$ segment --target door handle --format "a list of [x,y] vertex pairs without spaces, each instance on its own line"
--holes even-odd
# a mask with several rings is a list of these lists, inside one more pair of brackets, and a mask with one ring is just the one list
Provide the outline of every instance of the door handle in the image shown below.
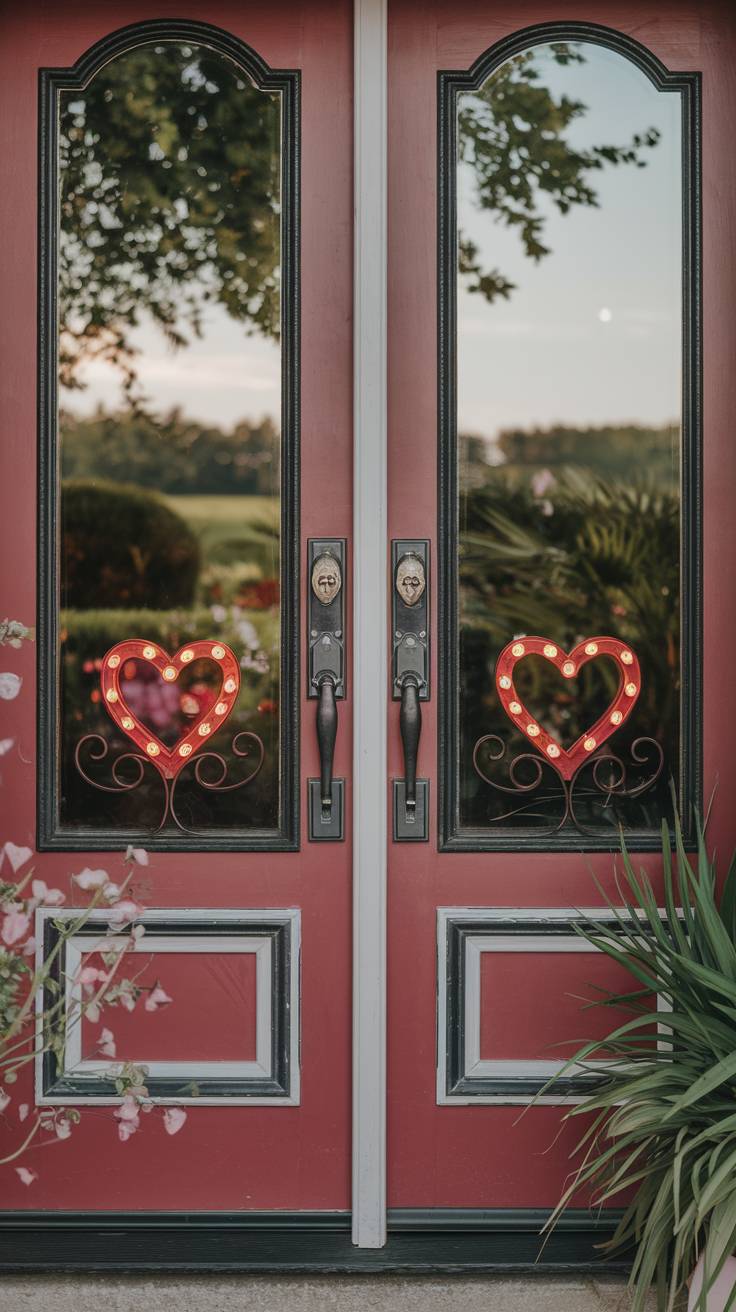
[[393,540],[392,547],[393,589],[392,598],[393,656],[392,660],[393,700],[400,700],[399,727],[403,750],[404,778],[393,780],[394,823],[393,832],[394,841],[426,841],[428,837],[428,780],[417,778],[417,766],[422,724],[421,702],[429,699],[429,543],[425,540]]
[[416,769],[422,722],[421,702],[419,696],[419,685],[416,676],[409,674],[404,677],[401,685],[400,724],[400,733],[403,747],[404,761],[404,803],[407,811],[416,812]]
[[324,820],[330,818],[333,802],[332,784],[333,763],[338,724],[338,716],[334,678],[326,673],[320,680],[318,687],[318,698],[316,716],[316,724],[320,763],[320,801]]
[[337,702],[345,696],[345,594],[344,573],[346,549],[345,539],[309,539],[308,544],[308,601],[307,614],[309,629],[307,674],[307,697],[316,700],[316,732],[319,757],[319,779],[308,779],[308,828],[310,841],[341,841],[344,836],[344,780],[333,778],[334,753],[338,728]]

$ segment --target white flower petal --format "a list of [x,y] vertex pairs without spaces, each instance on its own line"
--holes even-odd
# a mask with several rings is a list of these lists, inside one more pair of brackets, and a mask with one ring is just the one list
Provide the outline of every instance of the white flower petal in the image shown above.
[[5,856],[7,856],[14,873],[32,857],[33,853],[32,848],[17,845],[10,841],[6,841],[2,849],[2,856],[0,856],[0,867]]
[[109,877],[106,871],[102,870],[94,870],[86,868],[78,874],[72,876],[73,880],[77,883],[82,890],[87,891],[100,888],[109,882]]
[[166,1131],[169,1135],[174,1135],[182,1128],[187,1119],[187,1113],[181,1108],[175,1107],[165,1109],[164,1114],[164,1123]]
[[18,696],[22,683],[22,678],[14,673],[8,672],[0,673],[0,699],[11,700]]

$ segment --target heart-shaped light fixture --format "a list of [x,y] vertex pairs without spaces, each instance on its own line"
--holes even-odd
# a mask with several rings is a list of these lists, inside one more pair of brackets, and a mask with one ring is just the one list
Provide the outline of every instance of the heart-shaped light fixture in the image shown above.
[[[206,746],[213,735],[224,724],[234,707],[240,687],[240,669],[233,651],[224,644],[213,640],[199,640],[186,644],[171,657],[159,644],[142,639],[127,639],[112,647],[103,658],[100,680],[104,706],[115,723],[151,762],[166,780],[173,780],[196,752]],[[121,686],[120,675],[125,661],[132,659],[146,662],[156,669],[165,683],[174,683],[193,661],[206,658],[219,668],[220,684],[213,704],[199,716],[173,746],[168,747],[145,725],[136,716],[127,704]]]
[[[547,637],[525,636],[508,643],[499,655],[495,673],[496,686],[501,704],[508,717],[565,781],[571,780],[584,761],[627,721],[639,696],[641,685],[641,676],[638,658],[631,648],[611,636],[585,638],[569,653]],[[619,674],[619,686],[616,694],[604,713],[575,742],[569,749],[565,749],[528,711],[521,700],[514,684],[514,671],[518,661],[530,655],[541,656],[556,668],[564,679],[575,679],[585,664],[601,656],[609,656],[615,661]]]

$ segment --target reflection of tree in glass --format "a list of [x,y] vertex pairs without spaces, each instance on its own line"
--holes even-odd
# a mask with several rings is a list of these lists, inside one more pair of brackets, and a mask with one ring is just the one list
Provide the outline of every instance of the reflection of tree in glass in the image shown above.
[[219,303],[248,330],[275,338],[279,331],[280,110],[277,98],[256,89],[233,64],[204,48],[173,44],[143,46],[114,60],[98,72],[84,91],[63,96],[60,121],[61,210],[60,215],[59,301],[61,329],[60,370],[64,386],[80,386],[79,366],[85,359],[100,358],[121,370],[129,395],[135,384],[135,351],[129,335],[148,313],[174,347],[187,343],[187,335],[200,335],[206,303]]
[[[493,72],[478,91],[460,96],[458,119],[458,148],[460,160],[471,167],[477,208],[492,212],[496,222],[519,232],[525,255],[537,262],[550,252],[543,242],[545,219],[541,199],[543,194],[564,215],[575,205],[595,207],[600,203],[588,175],[609,165],[632,164],[643,168],[642,149],[656,147],[661,135],[655,127],[634,136],[627,146],[601,145],[582,150],[573,148],[565,136],[568,126],[585,115],[588,106],[563,94],[558,98],[539,81],[538,48],[515,55]],[[508,299],[515,286],[498,269],[486,270],[475,242],[459,233],[459,272],[468,277],[467,288],[491,302],[499,296]],[[560,65],[586,62],[578,45],[558,43],[541,48]]]

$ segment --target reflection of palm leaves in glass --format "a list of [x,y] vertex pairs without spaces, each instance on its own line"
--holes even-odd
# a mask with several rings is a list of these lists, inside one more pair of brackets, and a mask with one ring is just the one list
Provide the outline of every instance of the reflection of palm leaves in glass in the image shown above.
[[60,224],[59,297],[62,329],[61,378],[66,386],[80,385],[77,375],[81,359],[97,356],[121,369],[129,394],[135,383],[135,356],[129,336],[146,311],[175,346],[200,333],[204,305],[217,301],[247,329],[277,337],[279,328],[279,196],[280,120],[278,97],[257,90],[230,61],[203,48],[169,43],[143,46],[109,62],[83,91],[63,95],[60,128],[60,174],[62,181]]
[[[526,256],[537,262],[550,252],[542,239],[546,222],[540,202],[544,195],[562,215],[576,206],[598,206],[598,197],[589,176],[607,165],[631,164],[644,168],[642,149],[655,147],[661,136],[655,127],[635,135],[627,146],[595,145],[585,150],[573,148],[567,137],[567,129],[587,113],[587,105],[564,94],[557,97],[541,83],[540,54],[563,66],[586,63],[579,44],[557,43],[524,52],[508,60],[494,71],[478,91],[460,95],[458,117],[458,151],[460,160],[471,168],[476,208],[493,214],[494,221],[518,232]],[[491,301],[499,297],[508,298],[515,287],[498,269],[487,270],[475,243],[460,232],[458,245],[459,272],[467,277],[467,289]]]
[[[492,671],[498,652],[515,633],[538,633],[569,648],[589,634],[610,634],[630,643],[638,653],[643,671],[642,697],[637,710],[637,729],[671,745],[675,731],[679,685],[679,505],[676,491],[607,481],[580,469],[567,468],[554,485],[553,503],[535,498],[531,487],[516,483],[500,469],[486,485],[469,492],[464,501],[459,561],[462,639],[479,683],[464,703],[463,718],[467,725],[495,714]],[[557,695],[565,696],[557,681]],[[580,727],[585,728],[583,706]]]

